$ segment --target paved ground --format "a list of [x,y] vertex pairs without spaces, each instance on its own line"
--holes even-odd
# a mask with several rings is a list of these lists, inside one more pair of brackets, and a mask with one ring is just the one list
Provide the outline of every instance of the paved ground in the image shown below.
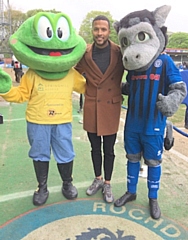
[[[71,207],[71,216],[82,214],[75,212],[80,208],[83,215],[88,215],[90,204],[88,201],[91,201],[92,207],[92,213],[98,213],[93,210],[95,205],[103,203],[101,192],[98,192],[94,197],[90,198],[85,194],[85,190],[93,179],[93,174],[90,156],[90,146],[85,132],[83,131],[82,126],[79,122],[82,118],[82,114],[77,113],[79,103],[77,95],[73,95],[73,141],[76,154],[73,174],[74,182],[79,192],[78,201],[68,201],[61,195],[61,180],[57,170],[56,164],[52,156],[48,181],[50,195],[45,208],[38,208],[32,205],[32,195],[37,185],[33,169],[32,162],[28,157],[28,151],[29,147],[26,135],[25,110],[27,104],[8,104],[3,101],[0,102],[0,112],[4,117],[4,124],[0,124],[0,180],[0,240],[3,233],[6,240],[9,239],[17,240],[22,238],[9,236],[10,233],[15,232],[15,226],[18,232],[18,225],[15,225],[15,217],[19,221],[23,220],[21,224],[28,223],[25,216],[35,216],[34,223],[38,222],[40,214],[48,216],[60,209],[66,209],[62,219],[70,214],[68,210],[71,205],[75,203],[75,207]],[[166,224],[166,228],[159,228],[159,222],[148,227],[153,233],[158,229],[158,234],[162,237],[157,239],[180,239],[184,240],[188,239],[188,186],[187,182],[188,170],[188,158],[185,152],[179,152],[179,148],[176,144],[172,150],[164,152],[163,171],[161,182],[161,189],[159,195],[159,201],[162,212],[162,216],[160,224]],[[118,198],[125,192],[126,164],[125,154],[123,146],[123,129],[126,110],[122,109],[121,119],[116,146],[115,145],[116,158],[112,182],[114,197]],[[141,216],[134,216],[132,209],[142,209],[145,217],[149,217],[148,209],[147,190],[147,183],[145,178],[140,178],[138,186],[138,196],[136,201],[128,205],[126,215],[122,215],[124,220],[128,219],[136,222]],[[187,148],[187,138],[175,132],[175,145],[178,139],[178,145],[182,142],[183,148]],[[106,209],[101,213],[105,215],[110,212],[113,217],[116,212],[121,210],[114,210],[113,205],[105,205]],[[91,220],[90,226],[97,225],[92,216],[87,220],[79,219],[83,224]],[[93,238],[72,238],[67,235],[66,238],[52,238],[55,239],[83,239],[87,240]],[[25,239],[53,239],[49,237],[29,237]],[[136,236],[138,237],[134,239],[150,239]],[[146,224],[147,220],[139,225]],[[108,238],[111,239],[124,239],[122,238]],[[51,207],[53,212],[48,212]],[[47,223],[42,222],[40,226]],[[129,223],[124,222],[122,226]],[[167,231],[171,226],[171,231]],[[30,224],[26,226],[32,225],[32,220]],[[42,233],[45,232],[43,227]],[[31,228],[28,232],[33,230]]]

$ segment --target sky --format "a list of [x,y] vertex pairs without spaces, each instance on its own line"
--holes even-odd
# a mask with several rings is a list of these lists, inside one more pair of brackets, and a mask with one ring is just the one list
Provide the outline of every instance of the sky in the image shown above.
[[[15,9],[19,10],[23,12],[27,12],[28,10],[37,9],[50,10],[54,9],[62,12],[66,14],[70,17],[74,27],[78,30],[82,22],[85,18],[87,14],[92,11],[100,11],[104,12],[109,11],[111,14],[113,19],[118,21],[129,13],[134,11],[146,9],[150,11],[154,11],[157,8],[163,5],[171,5],[171,10],[166,20],[165,25],[170,32],[188,32],[188,11],[186,6],[181,1],[163,0],[151,1],[153,0],[136,0],[132,1],[118,0],[40,0],[36,1],[32,0],[9,0],[9,4]],[[5,8],[7,4],[7,0],[3,0]]]

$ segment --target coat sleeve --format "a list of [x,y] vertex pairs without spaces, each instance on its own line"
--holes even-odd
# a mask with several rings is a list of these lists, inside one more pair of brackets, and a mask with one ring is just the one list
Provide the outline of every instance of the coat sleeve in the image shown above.
[[85,73],[84,72],[84,68],[83,70],[82,64],[83,60],[81,59],[79,63],[75,66],[75,69],[81,74]]

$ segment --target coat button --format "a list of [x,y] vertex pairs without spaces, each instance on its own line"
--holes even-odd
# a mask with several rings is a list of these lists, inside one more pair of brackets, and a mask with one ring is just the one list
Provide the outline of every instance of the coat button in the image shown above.
[[102,100],[97,100],[97,102],[100,102]]

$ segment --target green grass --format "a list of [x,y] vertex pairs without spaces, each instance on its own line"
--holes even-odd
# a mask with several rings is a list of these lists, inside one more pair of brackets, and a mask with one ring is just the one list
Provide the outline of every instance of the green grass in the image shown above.
[[184,126],[184,122],[185,116],[186,106],[183,104],[182,103],[179,107],[178,111],[171,117],[168,118],[173,124],[174,125],[178,127],[182,127]]

